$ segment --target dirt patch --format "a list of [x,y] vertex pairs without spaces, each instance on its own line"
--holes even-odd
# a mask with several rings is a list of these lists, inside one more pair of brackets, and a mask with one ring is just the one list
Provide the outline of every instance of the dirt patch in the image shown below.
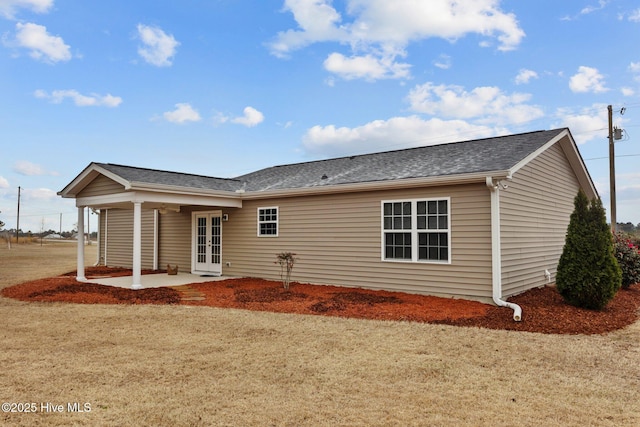
[[[181,299],[179,288],[156,288],[136,290],[76,282],[73,272],[62,276],[32,281],[3,289],[1,295],[25,301],[50,301],[79,303],[128,304],[176,304],[209,306],[289,313],[310,314],[371,319],[424,322],[440,324],[556,334],[601,334],[625,327],[638,319],[640,304],[640,284],[620,290],[612,302],[602,311],[583,310],[566,304],[554,287],[535,288],[508,300],[523,307],[522,322],[513,322],[511,310],[473,301],[384,291],[292,283],[290,290],[285,290],[280,282],[251,278],[243,278],[190,284],[189,288],[198,292],[205,298],[196,300]],[[131,270],[90,267],[85,272],[87,277],[131,275]]]

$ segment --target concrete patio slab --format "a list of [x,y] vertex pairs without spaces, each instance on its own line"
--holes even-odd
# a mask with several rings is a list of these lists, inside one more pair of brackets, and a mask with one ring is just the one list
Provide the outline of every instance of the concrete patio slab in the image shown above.
[[[145,274],[141,276],[141,282],[142,288],[150,288],[167,287],[180,286],[192,283],[197,283],[224,280],[229,277],[217,276],[204,276],[186,273],[179,273],[176,275],[160,274]],[[133,281],[131,276],[123,276],[119,277],[91,278],[86,282],[110,286],[126,288],[131,288]]]

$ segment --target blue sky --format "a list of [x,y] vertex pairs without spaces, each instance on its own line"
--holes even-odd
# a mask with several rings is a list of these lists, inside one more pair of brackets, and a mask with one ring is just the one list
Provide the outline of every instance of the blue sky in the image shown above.
[[609,182],[607,105],[613,105],[615,126],[624,129],[623,140],[616,143],[617,221],[640,223],[640,5],[634,0],[509,1],[489,0],[261,0],[168,0],[158,1],[0,0],[0,218],[8,229],[16,227],[18,190],[21,186],[20,228],[24,230],[59,229],[70,230],[77,219],[74,204],[55,195],[93,160],[229,178],[273,165],[569,126],[605,205],[609,208]]

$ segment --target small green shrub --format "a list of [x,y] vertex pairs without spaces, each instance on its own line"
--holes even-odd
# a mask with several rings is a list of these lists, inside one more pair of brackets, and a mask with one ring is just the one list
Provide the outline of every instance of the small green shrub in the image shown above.
[[604,308],[613,298],[621,286],[621,270],[614,255],[613,236],[606,221],[604,207],[599,199],[594,199],[590,201],[581,189],[574,200],[574,211],[571,215],[564,247],[558,264],[556,280],[557,289],[567,303],[578,307],[598,310]]
[[622,287],[626,289],[633,284],[640,283],[640,253],[637,244],[627,235],[618,232],[615,237],[615,255],[622,272]]

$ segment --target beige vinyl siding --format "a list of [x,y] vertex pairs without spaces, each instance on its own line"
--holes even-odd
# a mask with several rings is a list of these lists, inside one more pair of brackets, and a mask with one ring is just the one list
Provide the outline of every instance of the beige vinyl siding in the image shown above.
[[159,269],[166,269],[167,264],[178,265],[180,272],[191,272],[191,258],[192,238],[191,223],[191,210],[183,209],[178,213],[170,211],[164,214],[159,215]]
[[88,197],[106,195],[114,194],[123,192],[124,188],[122,185],[103,175],[98,175],[94,180],[78,193],[77,198]]
[[578,182],[558,142],[514,174],[513,180],[508,183],[508,189],[500,191],[501,211],[501,222],[502,276],[503,296],[507,297],[547,283],[544,273],[546,268],[551,274],[554,281],[558,261],[563,249],[569,219],[573,209],[573,201],[579,189]]
[[[292,281],[405,291],[410,292],[487,298],[491,296],[490,201],[488,190],[484,184],[326,195],[261,200],[244,200],[242,209],[226,210],[230,219],[223,223],[223,275],[250,276],[279,279],[279,266],[274,263],[277,253],[287,251],[295,252],[299,259],[293,270]],[[381,201],[389,200],[432,198],[450,197],[451,239],[451,264],[382,261],[381,256]],[[278,237],[257,237],[257,208],[278,206]]]
[[[106,254],[106,264],[109,266],[126,267],[131,268],[133,263],[133,209],[110,209],[102,211],[106,212],[105,219],[101,221],[101,237],[106,241],[108,248]],[[142,209],[142,268],[147,269],[153,268],[154,245],[154,221],[153,210],[146,210]],[[106,221],[106,234],[104,229],[105,225]]]

